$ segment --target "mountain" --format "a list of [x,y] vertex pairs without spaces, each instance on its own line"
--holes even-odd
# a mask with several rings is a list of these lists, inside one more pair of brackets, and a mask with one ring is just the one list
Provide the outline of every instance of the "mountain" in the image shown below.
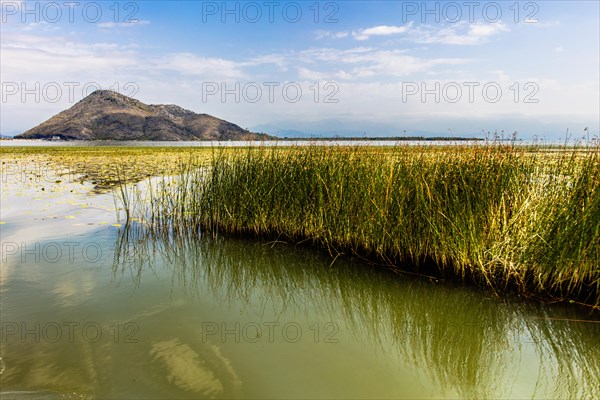
[[39,125],[15,137],[19,139],[49,139],[57,137],[66,140],[143,140],[166,141],[228,140],[251,140],[272,139],[269,135],[253,133],[227,121],[205,114],[198,114],[175,105],[149,105],[110,90],[97,90],[66,110],[61,112]]

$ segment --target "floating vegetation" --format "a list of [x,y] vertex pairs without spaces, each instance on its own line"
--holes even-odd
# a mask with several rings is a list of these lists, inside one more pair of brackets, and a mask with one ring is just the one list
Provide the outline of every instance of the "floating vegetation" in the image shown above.
[[46,190],[45,186],[54,186],[66,183],[77,182],[92,184],[95,192],[106,192],[122,183],[129,183],[138,182],[152,176],[170,175],[178,171],[183,160],[187,161],[192,157],[202,165],[210,162],[211,150],[206,148],[176,147],[24,147],[0,147],[0,155],[3,161],[1,167],[3,176],[16,176],[20,179],[27,180],[37,183],[42,191]]

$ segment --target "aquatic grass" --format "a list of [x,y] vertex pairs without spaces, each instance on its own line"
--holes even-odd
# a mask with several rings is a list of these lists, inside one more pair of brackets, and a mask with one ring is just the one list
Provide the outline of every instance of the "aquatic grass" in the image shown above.
[[500,291],[516,290],[524,294],[576,301],[595,306],[599,305],[600,213],[600,165],[599,148],[552,149],[498,145],[473,145],[467,146],[423,147],[400,146],[392,148],[338,147],[247,148],[233,152],[214,149],[210,168],[200,168],[191,163],[182,164],[177,180],[165,181],[152,190],[146,215],[154,228],[171,234],[188,230],[204,234],[242,235],[294,242],[307,242],[325,249],[334,257],[349,255],[388,266],[395,270],[472,282]]

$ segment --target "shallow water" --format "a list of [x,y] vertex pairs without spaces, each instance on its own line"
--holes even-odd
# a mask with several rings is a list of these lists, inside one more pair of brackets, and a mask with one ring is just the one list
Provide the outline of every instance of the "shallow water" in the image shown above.
[[332,260],[317,251],[288,244],[208,237],[150,238],[142,225],[118,226],[112,194],[93,194],[92,188],[80,183],[57,182],[51,177],[42,184],[28,179],[3,179],[2,190],[2,266],[0,272],[1,315],[0,376],[2,398],[458,398],[600,398],[600,318],[572,305],[546,305],[514,299],[499,299],[486,292],[450,284],[391,274],[353,260]]

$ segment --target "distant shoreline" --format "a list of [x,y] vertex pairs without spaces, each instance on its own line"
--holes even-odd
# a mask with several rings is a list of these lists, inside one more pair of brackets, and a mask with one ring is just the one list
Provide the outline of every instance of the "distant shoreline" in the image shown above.
[[[286,137],[273,139],[269,139],[266,141],[485,141],[485,139],[479,138],[451,137],[441,137],[404,136],[400,137],[316,137],[312,137],[308,138],[304,137],[298,138],[290,138]],[[8,137],[2,137],[0,140],[33,141],[56,142],[103,142],[107,141],[126,142],[130,140],[109,139],[97,140],[65,139],[56,140],[48,139],[31,139]],[[159,141],[153,140],[133,140],[137,142],[167,142],[163,140]],[[193,142],[210,142],[215,140],[196,140]],[[179,141],[167,141],[175,143]],[[260,140],[251,140],[254,141],[262,141]]]
[[310,138],[280,138],[277,140],[296,141],[483,141],[486,139],[476,138],[454,137],[433,137],[411,136],[412,137],[403,136],[401,137],[338,137],[326,138],[322,137]]

